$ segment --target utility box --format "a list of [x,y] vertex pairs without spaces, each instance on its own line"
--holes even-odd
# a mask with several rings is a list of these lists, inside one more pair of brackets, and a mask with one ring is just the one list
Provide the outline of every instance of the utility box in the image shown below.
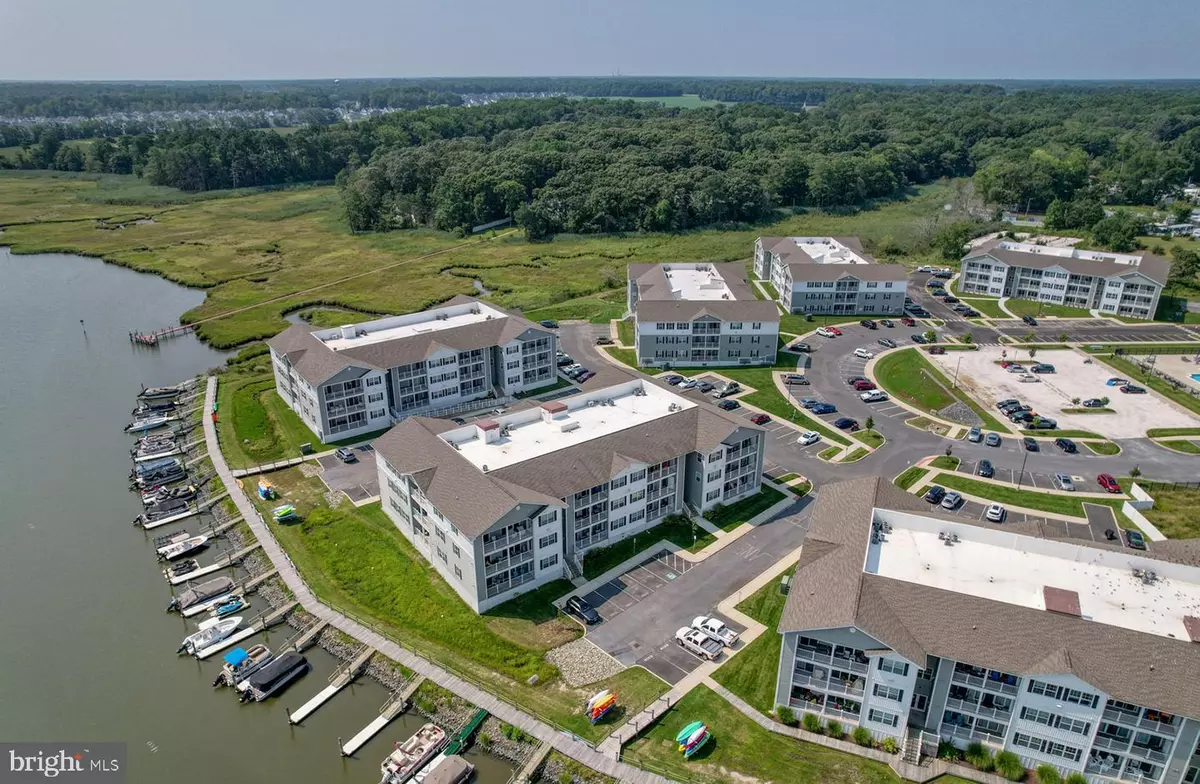
[[303,455],[308,455],[313,453],[313,449],[311,443],[306,442],[299,445],[300,450]]
[[780,583],[779,590],[782,595],[788,595],[790,591],[791,574],[784,574],[781,579]]

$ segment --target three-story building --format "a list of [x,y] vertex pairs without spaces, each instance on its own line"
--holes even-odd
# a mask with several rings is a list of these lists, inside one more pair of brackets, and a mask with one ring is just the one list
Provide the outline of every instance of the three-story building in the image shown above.
[[769,281],[777,295],[779,305],[790,313],[841,315],[899,315],[903,313],[908,273],[902,265],[879,264],[865,252],[856,237],[761,237],[756,240],[754,255],[754,273],[759,280]]

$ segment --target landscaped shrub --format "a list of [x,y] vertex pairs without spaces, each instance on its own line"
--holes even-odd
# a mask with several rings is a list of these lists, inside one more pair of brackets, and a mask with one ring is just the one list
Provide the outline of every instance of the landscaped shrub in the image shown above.
[[1049,764],[1042,764],[1037,767],[1036,772],[1036,779],[1039,784],[1062,784],[1062,777],[1056,768]]
[[1005,750],[998,753],[995,758],[994,763],[994,769],[998,774],[1011,781],[1020,781],[1025,775],[1025,769],[1019,757],[1013,752]]
[[942,760],[955,761],[959,759],[961,755],[959,749],[950,742],[944,740],[939,742],[937,752],[937,757]]
[[982,771],[992,771],[994,764],[992,752],[980,742],[976,741],[969,744],[964,755],[964,759],[973,766]]
[[805,713],[802,720],[803,727],[810,732],[817,733],[821,732],[821,721],[817,715],[810,713]]
[[861,746],[868,747],[873,745],[873,739],[870,732],[866,728],[859,726],[853,731],[852,736],[855,743]]
[[894,754],[898,753],[899,749],[898,741],[894,737],[888,736],[883,740],[882,747],[885,752],[890,754]]
[[1077,772],[1073,772],[1069,774],[1065,780],[1065,784],[1088,784],[1088,779],[1081,773]]
[[792,727],[796,726],[798,723],[794,712],[790,707],[784,706],[780,706],[776,708],[777,716],[780,722],[787,726]]
[[844,734],[843,727],[840,722],[833,720],[829,720],[826,725],[826,732],[831,738],[840,739]]

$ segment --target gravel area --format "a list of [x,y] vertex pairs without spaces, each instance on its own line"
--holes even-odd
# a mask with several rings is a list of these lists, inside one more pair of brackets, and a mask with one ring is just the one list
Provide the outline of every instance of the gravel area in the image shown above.
[[426,681],[418,689],[413,698],[413,709],[434,723],[452,733],[461,727],[469,720],[476,710],[474,706],[442,689],[431,682]]
[[[489,716],[481,726],[475,741],[490,754],[507,760],[518,766],[523,765],[536,750],[538,746],[537,741],[530,737],[528,741],[522,740],[514,740],[506,735],[504,730],[505,724],[494,717]],[[510,728],[509,733],[513,732]]]
[[583,686],[610,677],[625,669],[621,664],[587,639],[583,637],[549,651],[546,656],[547,660],[559,668],[564,679],[570,686]]
[[298,468],[302,475],[309,478],[320,474],[322,469],[318,463],[314,461],[306,461],[299,464]]
[[578,763],[563,757],[556,752],[552,752],[538,774],[536,781],[540,784],[564,784],[568,781],[572,784],[614,784],[617,780],[585,767]]
[[948,420],[971,426],[983,425],[983,421],[974,410],[964,403],[956,402],[936,412],[938,416]]

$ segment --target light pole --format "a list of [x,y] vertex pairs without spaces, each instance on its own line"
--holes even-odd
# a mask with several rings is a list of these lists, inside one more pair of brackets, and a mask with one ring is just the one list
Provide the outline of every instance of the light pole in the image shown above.
[[960,351],[956,366],[952,387],[957,388],[957,380],[959,373],[959,369],[961,365],[962,355]]
[[1025,449],[1021,468],[1021,472],[1017,482],[1017,489],[1019,490],[1022,484],[1025,471],[1026,462],[1029,454],[1029,450]]

